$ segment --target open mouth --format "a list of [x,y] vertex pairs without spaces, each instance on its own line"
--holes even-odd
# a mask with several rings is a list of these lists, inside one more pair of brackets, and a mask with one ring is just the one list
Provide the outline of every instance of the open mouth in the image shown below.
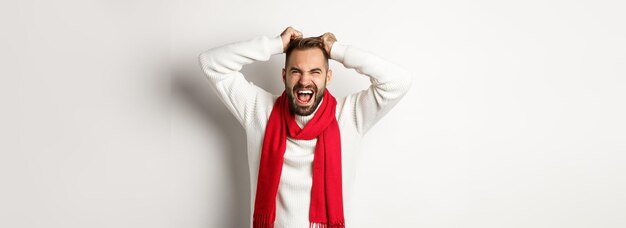
[[299,105],[308,105],[312,103],[314,99],[314,93],[313,89],[307,88],[303,88],[299,89],[296,89],[296,103]]

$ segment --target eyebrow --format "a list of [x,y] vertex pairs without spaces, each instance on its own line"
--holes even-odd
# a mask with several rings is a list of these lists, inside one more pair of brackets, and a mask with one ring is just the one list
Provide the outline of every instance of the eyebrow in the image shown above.
[[[297,67],[293,66],[288,69],[291,71],[296,70],[300,72],[302,72],[302,70]],[[320,68],[314,68],[310,70],[310,72],[317,71],[323,72],[322,71]]]

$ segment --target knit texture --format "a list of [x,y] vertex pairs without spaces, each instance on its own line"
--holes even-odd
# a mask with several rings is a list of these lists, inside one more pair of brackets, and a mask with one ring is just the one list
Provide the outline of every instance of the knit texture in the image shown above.
[[[245,65],[257,61],[267,61],[271,56],[283,53],[282,40],[278,37],[261,36],[249,40],[233,43],[210,49],[200,54],[199,59],[203,71],[219,98],[244,128],[246,132],[247,148],[250,177],[250,223],[252,227],[252,218],[263,139],[270,114],[278,95],[273,95],[246,80],[239,70]],[[337,99],[336,117],[340,129],[341,143],[345,225],[350,228],[353,210],[351,203],[359,146],[363,137],[371,128],[378,121],[397,104],[410,88],[412,77],[407,71],[383,59],[356,47],[335,42],[331,50],[331,58],[343,64],[345,68],[353,69],[370,79],[371,86],[365,90]],[[311,200],[312,174],[314,153],[317,139],[300,140],[287,137],[282,171],[276,199],[276,210],[275,227],[279,228],[286,227],[290,228],[309,227],[309,209]],[[296,123],[301,127],[305,126],[315,114],[307,116],[295,116]],[[280,77],[280,75],[265,75],[265,77]]]

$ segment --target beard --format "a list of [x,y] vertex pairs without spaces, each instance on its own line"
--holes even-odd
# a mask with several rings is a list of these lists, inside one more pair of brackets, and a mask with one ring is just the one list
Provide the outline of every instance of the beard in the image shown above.
[[[289,102],[289,107],[292,113],[302,116],[307,116],[312,114],[317,108],[321,102],[322,98],[324,95],[325,85],[319,91],[316,85],[308,86],[304,86],[298,83],[292,90],[287,93]],[[296,103],[296,99],[298,99],[294,97],[294,91],[300,88],[312,88],[315,93],[313,98],[314,100],[313,104],[309,106],[300,106]]]

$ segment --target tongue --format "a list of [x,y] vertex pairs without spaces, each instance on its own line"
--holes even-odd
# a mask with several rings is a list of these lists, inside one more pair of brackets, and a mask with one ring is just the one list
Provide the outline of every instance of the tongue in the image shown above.
[[297,97],[299,98],[297,99],[304,103],[308,103],[310,100],[312,96],[311,94],[299,94]]

